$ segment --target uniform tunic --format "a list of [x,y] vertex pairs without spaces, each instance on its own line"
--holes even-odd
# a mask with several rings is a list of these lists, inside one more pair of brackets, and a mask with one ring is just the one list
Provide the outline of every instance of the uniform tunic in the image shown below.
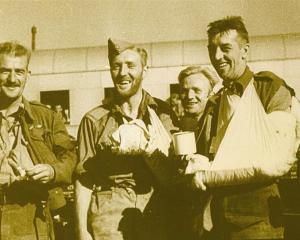
[[[122,111],[116,100],[112,100],[107,103],[92,110],[85,115],[81,123],[78,136],[80,161],[77,168],[77,173],[81,176],[87,176],[94,187],[88,213],[88,229],[94,239],[165,239],[166,235],[164,227],[164,205],[166,200],[163,196],[162,187],[170,182],[171,171],[169,160],[158,159],[155,165],[144,160],[142,156],[138,155],[134,156],[116,155],[111,150],[111,141],[110,136],[123,122],[123,118],[128,118]],[[146,125],[150,124],[149,115],[147,107],[153,108],[163,124],[168,131],[174,128],[169,113],[169,108],[165,103],[160,100],[152,98],[147,92],[143,91],[143,97],[139,108],[138,117],[144,121]]]

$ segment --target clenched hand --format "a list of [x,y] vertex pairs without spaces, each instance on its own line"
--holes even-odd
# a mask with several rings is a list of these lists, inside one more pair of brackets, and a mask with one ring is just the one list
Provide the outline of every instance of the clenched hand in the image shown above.
[[53,180],[55,176],[55,172],[53,168],[53,167],[48,164],[37,164],[32,168],[28,170],[26,170],[26,173],[29,179],[35,181],[37,181],[43,183],[48,183]]

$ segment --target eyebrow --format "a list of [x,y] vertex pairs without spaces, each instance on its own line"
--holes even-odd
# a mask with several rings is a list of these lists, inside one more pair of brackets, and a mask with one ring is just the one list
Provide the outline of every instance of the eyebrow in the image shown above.
[[229,43],[225,43],[220,45],[223,47],[231,46],[233,45]]
[[[7,71],[8,72],[12,71],[14,69],[11,68],[0,67],[0,71],[3,72]],[[26,71],[26,68],[15,68],[15,70],[14,68],[15,72],[16,72]]]
[[[232,46],[232,44],[230,43],[224,43],[220,44],[221,47]],[[214,46],[215,46],[215,44],[209,43],[207,46],[208,48]]]
[[123,63],[128,65],[129,64],[136,64],[135,61],[131,60],[129,60],[124,62],[120,61],[116,61],[112,64],[120,65],[123,64]]

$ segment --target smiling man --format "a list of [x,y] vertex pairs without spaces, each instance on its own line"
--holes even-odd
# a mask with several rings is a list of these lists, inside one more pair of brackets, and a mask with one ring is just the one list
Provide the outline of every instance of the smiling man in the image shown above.
[[209,98],[213,92],[213,87],[219,80],[218,76],[212,70],[207,67],[201,66],[191,66],[182,70],[179,75],[178,78],[180,89],[180,94],[182,105],[184,109],[184,115],[181,119],[180,124],[181,129],[184,130],[193,131],[197,130],[199,126],[198,122],[203,113],[206,103]]
[[76,202],[79,239],[86,240],[91,238],[104,240],[113,239],[165,239],[166,235],[163,221],[165,208],[163,203],[164,201],[160,189],[168,183],[171,175],[169,162],[166,158],[170,143],[169,130],[174,129],[169,113],[169,106],[161,100],[151,97],[141,86],[147,70],[147,52],[129,43],[108,39],[108,53],[111,76],[115,87],[113,96],[102,105],[97,107],[86,114],[81,122],[78,134],[80,162],[77,167]]
[[22,96],[29,74],[28,66],[30,58],[30,51],[18,43],[12,42],[0,43],[0,167],[0,239],[6,240],[13,239],[54,239],[51,216],[49,210],[50,205],[62,207],[65,203],[62,189],[57,187],[63,183],[67,184],[71,183],[71,175],[76,163],[75,147],[71,143],[63,123],[55,113],[39,103],[35,102],[29,102]]
[[[277,163],[274,156],[264,155],[271,148],[266,144],[261,144],[257,147],[256,143],[262,138],[267,144],[275,139],[280,139],[280,146],[284,146],[284,137],[278,138],[282,130],[274,131],[274,124],[279,118],[270,119],[273,114],[280,113],[294,120],[290,113],[292,96],[294,92],[284,81],[273,73],[267,71],[254,74],[247,65],[247,59],[250,45],[247,31],[241,17],[233,16],[212,22],[208,26],[208,49],[211,62],[218,74],[223,80],[223,87],[215,96],[211,97],[207,103],[200,126],[203,126],[198,143],[200,147],[199,153],[208,157],[212,163],[212,168],[196,172],[194,179],[195,187],[203,189],[215,189],[211,204],[212,222],[204,226],[208,231],[213,226],[209,239],[282,239],[283,235],[282,220],[279,210],[281,205],[279,192],[275,179],[287,172],[295,160],[292,151],[284,157],[279,158]],[[243,169],[242,165],[236,166],[246,158],[251,155],[252,167],[257,159],[264,159],[269,165],[254,168],[254,172],[248,171],[251,167]],[[295,129],[292,124],[281,123],[277,126],[291,128],[291,145],[293,145]],[[289,146],[279,149],[284,152],[294,148]],[[271,170],[273,165],[277,166],[276,172]],[[248,140],[254,136],[257,141]],[[232,158],[236,162],[228,164]],[[219,167],[213,168],[217,163]]]

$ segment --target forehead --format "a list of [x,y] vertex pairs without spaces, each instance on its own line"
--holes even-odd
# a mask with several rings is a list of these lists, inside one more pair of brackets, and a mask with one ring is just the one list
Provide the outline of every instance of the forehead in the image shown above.
[[196,73],[191,75],[190,75],[186,77],[182,80],[182,85],[187,88],[192,88],[194,87],[199,88],[203,88],[210,87],[210,81],[201,73]]
[[215,35],[209,39],[209,45],[214,45],[229,44],[233,44],[238,43],[239,38],[238,34],[236,30],[228,30],[230,31],[221,32]]
[[28,64],[27,61],[27,56],[17,56],[6,54],[0,54],[0,65],[1,67],[14,68],[26,68]]
[[117,62],[139,62],[141,61],[141,57],[139,53],[136,51],[131,49],[127,49],[123,51],[118,55],[114,58],[112,62],[116,63]]

